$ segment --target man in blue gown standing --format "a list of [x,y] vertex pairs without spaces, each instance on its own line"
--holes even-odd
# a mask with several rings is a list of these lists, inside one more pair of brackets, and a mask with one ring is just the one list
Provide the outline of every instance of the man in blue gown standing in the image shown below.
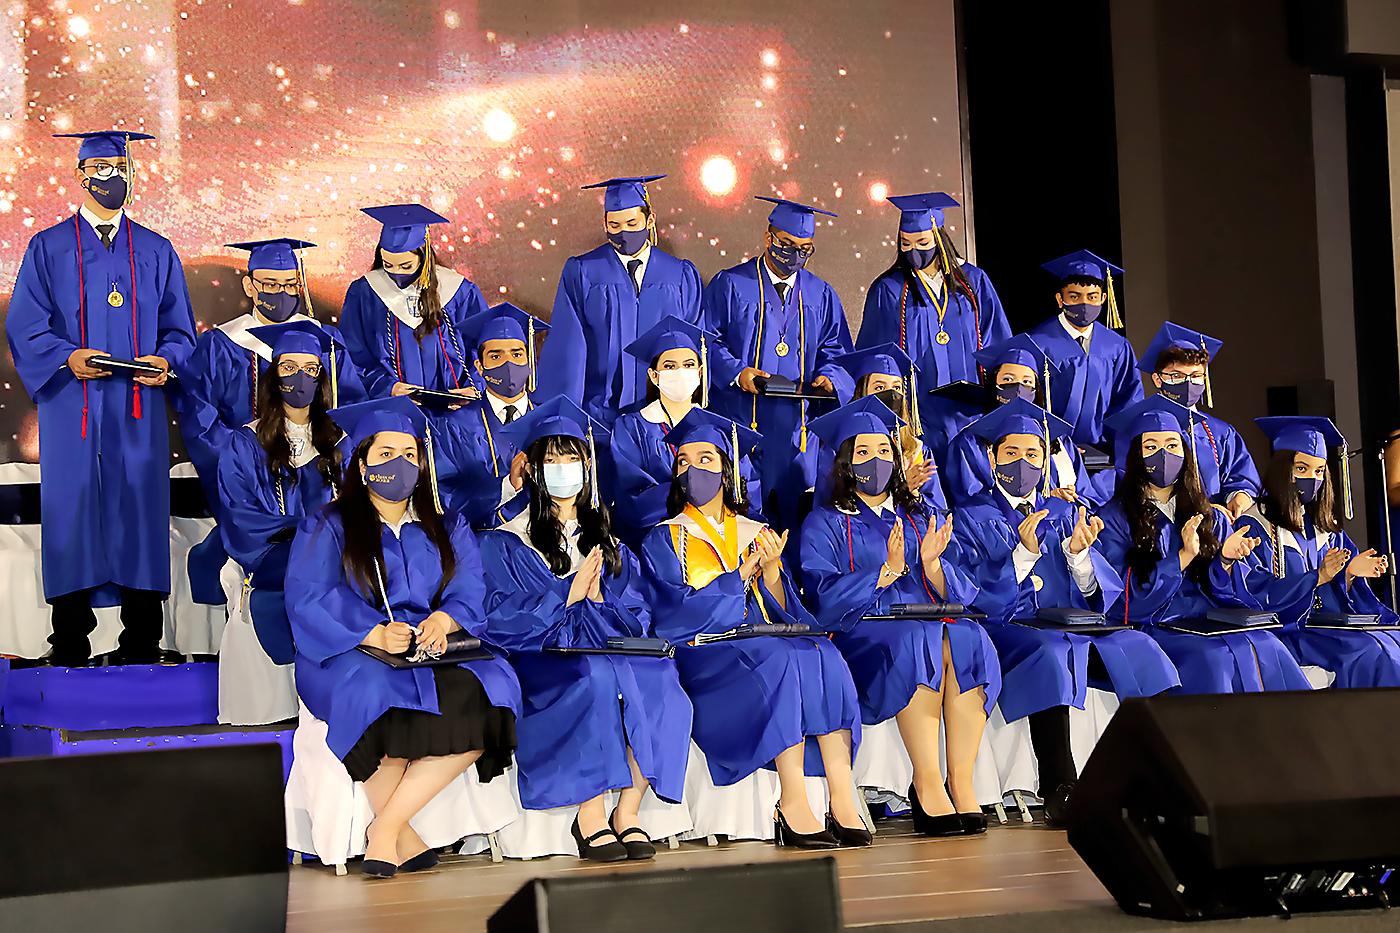
[[[74,177],[87,196],[76,214],[34,235],[26,249],[5,326],[18,374],[38,408],[41,473],[42,563],[45,596],[53,608],[50,662],[69,666],[87,663],[90,653],[89,636],[97,625],[92,606],[120,603],[123,628],[115,660],[126,664],[158,661],[163,601],[170,591],[169,520],[169,441],[164,388],[172,368],[179,368],[194,346],[194,324],[182,266],[169,240],[132,221],[125,212],[133,173],[128,154],[129,141],[154,138],[145,134],[116,131],[65,135],[82,138]],[[129,376],[101,365],[93,359],[138,360],[160,371]]]

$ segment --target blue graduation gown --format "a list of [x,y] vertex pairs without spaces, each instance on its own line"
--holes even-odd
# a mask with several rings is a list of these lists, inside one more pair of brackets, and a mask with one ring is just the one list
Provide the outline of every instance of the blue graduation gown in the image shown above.
[[[435,458],[440,490],[445,506],[462,512],[477,531],[493,528],[520,514],[528,505],[528,496],[523,490],[507,492],[510,468],[519,449],[501,434],[504,428],[487,398],[484,397],[438,419],[434,434]],[[525,411],[534,407],[526,396]]]
[[[948,507],[943,485],[944,474],[939,461],[926,443],[920,443],[921,455],[924,460],[933,462],[934,470],[921,489],[917,491],[926,506],[937,510],[941,513],[946,512]],[[829,504],[834,473],[834,454],[830,447],[822,444],[815,436],[809,436],[809,444],[820,444],[817,459],[817,474],[814,492],[814,504],[820,506]]]
[[545,809],[582,803],[606,791],[633,785],[626,752],[630,745],[640,770],[660,799],[677,804],[682,799],[693,712],[672,659],[615,655],[557,654],[546,651],[551,647],[603,647],[611,636],[651,637],[652,620],[635,557],[621,544],[623,567],[620,576],[603,575],[601,604],[587,598],[565,607],[573,575],[555,576],[538,552],[520,536],[528,534],[528,515],[483,535],[481,543],[487,587],[487,625],[493,640],[506,648],[521,682],[524,708],[517,751],[522,802],[529,809]]
[[616,250],[606,242],[584,254],[568,258],[562,270],[550,321],[550,333],[541,352],[537,394],[541,399],[565,394],[598,421],[610,426],[620,410],[644,397],[648,363],[631,358],[623,349],[670,314],[694,324],[699,322],[702,281],[694,263],[674,257],[655,246],[650,247],[639,294]]
[[[646,533],[667,517],[666,503],[672,485],[675,450],[662,439],[670,427],[660,403],[655,401],[643,407],[622,414],[614,424],[610,448],[614,488],[612,517],[616,534],[631,545],[639,547]],[[745,454],[740,461],[740,473],[746,483],[750,517],[758,518],[763,496],[762,482]]]
[[439,329],[419,340],[414,331],[412,308],[416,308],[417,286],[399,290],[382,270],[373,270],[350,284],[340,317],[341,331],[370,398],[388,397],[396,381],[440,391],[480,385],[472,365],[475,355],[461,335],[464,321],[489,309],[477,285],[439,264],[436,270],[443,313]]
[[1105,419],[1121,411],[1144,397],[1136,356],[1128,340],[1097,321],[1092,328],[1088,353],[1069,335],[1056,314],[1027,331],[1060,369],[1050,380],[1051,411],[1074,427],[1072,436],[1076,444],[1093,446],[1111,455],[1113,449],[1107,445]]
[[[962,505],[993,493],[994,481],[986,444],[965,428],[954,437],[950,444],[943,477],[945,491],[956,505]],[[1051,455],[1051,483],[1053,488],[1073,486],[1082,504],[1095,508],[1103,504],[1098,488],[1088,477],[1078,448],[1072,443],[1055,442],[1058,449]]]
[[[1148,632],[1162,647],[1180,672],[1182,693],[1217,693],[1310,689],[1310,685],[1288,650],[1272,631],[1244,631],[1218,636],[1201,636],[1162,629],[1163,623],[1203,618],[1212,606],[1259,608],[1244,587],[1245,562],[1237,562],[1227,574],[1218,558],[1203,573],[1193,565],[1183,574],[1177,556],[1183,542],[1176,524],[1160,513],[1157,519],[1158,549],[1164,556],[1147,579],[1131,578],[1112,609],[1113,618],[1124,619]],[[1115,500],[1099,513],[1105,526],[1095,545],[1112,566],[1127,574],[1127,555],[1133,538],[1122,505]],[[1228,521],[1215,509],[1211,510],[1215,533],[1222,542],[1231,531]]]
[[[713,407],[716,412],[757,430],[764,437],[758,448],[758,470],[763,489],[777,502],[769,517],[781,525],[796,525],[801,494],[815,485],[817,444],[813,435],[802,430],[804,423],[822,412],[807,410],[811,403],[761,397],[743,392],[735,383],[742,369],[752,366],[769,373],[807,382],[826,375],[832,382],[841,405],[851,400],[855,386],[848,373],[832,359],[852,349],[849,329],[839,297],[830,285],[805,269],[799,271],[785,309],[779,299],[770,274],[760,259],[751,259],[716,274],[703,293],[705,325],[720,336],[719,346],[710,351]],[[778,356],[775,347],[783,341],[789,346],[786,356]],[[765,313],[759,320],[760,292]]]
[[[1242,491],[1257,499],[1263,486],[1244,440],[1233,426],[1215,416],[1193,409],[1195,416],[1193,428],[1196,462],[1203,490],[1211,501],[1225,505],[1234,494]],[[1094,478],[1100,494],[1106,500],[1111,497],[1123,474],[1120,466],[1111,471],[1105,471]]]
[[1078,508],[1055,498],[1037,499],[1036,508],[1051,512],[1039,525],[1040,556],[1029,575],[1017,584],[1013,559],[1022,517],[998,490],[956,513],[954,533],[962,548],[964,565],[975,571],[979,592],[972,605],[989,616],[985,625],[997,649],[1004,675],[1000,706],[1007,722],[1056,706],[1083,708],[1088,685],[1088,651],[1096,649],[1109,676],[1109,683],[1091,685],[1112,691],[1121,698],[1152,696],[1179,685],[1176,669],[1160,648],[1146,635],[1131,630],[1092,636],[1020,626],[1011,620],[1033,617],[1039,608],[1076,608],[1102,612],[1116,600],[1122,589],[1121,579],[1101,554],[1089,550],[1098,589],[1090,595],[1080,593],[1061,546],[1072,534]]
[[924,392],[920,400],[920,418],[923,429],[923,440],[941,466],[949,462],[951,442],[958,433],[986,412],[981,406],[971,406],[945,399],[933,397]]
[[[121,374],[80,382],[65,365],[70,354],[81,347],[100,348],[121,359],[155,353],[179,371],[194,345],[194,324],[182,266],[169,240],[128,219],[120,223],[109,251],[88,221],[75,215],[34,235],[24,254],[4,325],[19,378],[37,405],[41,470],[42,568],[46,599],[97,587],[93,605],[112,605],[119,587],[168,593],[170,589],[169,437],[164,388],[140,386]],[[78,237],[81,245],[86,312],[80,323]],[[113,285],[125,299],[120,309],[107,304]],[[133,247],[137,278],[134,308],[131,272]]]
[[949,296],[942,324],[949,337],[948,344],[938,344],[939,322],[937,312],[922,284],[901,266],[885,271],[869,286],[863,316],[856,348],[865,349],[892,342],[905,350],[919,368],[919,386],[924,390],[957,381],[981,382],[974,353],[1010,338],[1011,331],[999,298],[988,276],[974,264],[962,262],[960,269],[977,299],[977,310],[959,288],[948,289],[946,281],[936,299],[942,301]]
[[[913,514],[898,509],[877,514],[860,502],[854,515],[829,506],[812,511],[802,527],[800,552],[807,602],[821,626],[835,634],[834,641],[848,663],[859,696],[863,723],[870,725],[888,720],[907,706],[920,685],[939,691],[943,677],[943,642],[948,641],[957,685],[963,692],[984,687],[988,714],[997,701],[1001,685],[1001,671],[994,646],[982,626],[970,620],[916,621],[862,621],[865,615],[887,612],[895,604],[950,602],[972,605],[979,588],[963,568],[960,548],[951,540],[941,560],[947,592],[939,595],[923,573],[918,549],[931,521],[943,521],[946,515],[924,508]],[[910,572],[882,590],[875,587],[888,551],[888,538],[897,519],[905,527],[905,560]]]
[[[301,698],[313,715],[328,723],[327,745],[342,760],[367,728],[391,707],[439,714],[436,687],[431,669],[397,670],[355,649],[372,629],[389,617],[379,596],[368,597],[359,584],[347,581],[343,567],[344,529],[338,514],[324,509],[302,521],[292,545],[286,591],[287,608],[296,642],[296,685]],[[466,520],[451,513],[445,516],[457,562],[456,571],[435,604],[429,604],[441,581],[439,554],[417,521],[405,524],[399,537],[386,525],[381,533],[388,598],[394,620],[416,625],[437,609],[445,612],[469,634],[489,644],[483,609],[484,584],[479,550]],[[510,665],[499,655],[492,659],[460,664],[478,678],[492,704],[521,715],[520,685]]]
[[[853,755],[860,738],[860,709],[850,671],[836,646],[824,635],[788,637],[757,637],[693,647],[686,644],[700,632],[722,633],[742,624],[763,624],[764,611],[773,623],[803,623],[816,630],[820,627],[799,601],[797,589],[784,572],[783,583],[786,610],[780,608],[760,579],[746,592],[735,566],[697,589],[688,584],[667,523],[655,527],[644,540],[642,562],[650,586],[655,632],[678,646],[676,662],[683,685],[694,706],[693,738],[705,754],[713,782],[721,786],[734,784],[761,768],[773,769],[773,758],[786,749],[805,742],[804,762],[807,775],[825,774],[815,736],[851,729]],[[741,555],[746,551],[762,525],[740,517],[737,522]],[[687,535],[687,548],[712,548],[698,530]],[[695,526],[685,513],[670,521]]]
[[1316,534],[1311,542],[1266,520],[1255,508],[1241,518],[1250,536],[1262,539],[1246,563],[1245,586],[1264,608],[1278,614],[1285,627],[1281,636],[1301,665],[1315,665],[1335,674],[1334,687],[1400,687],[1400,633],[1393,631],[1348,631],[1305,627],[1314,610],[1355,614],[1379,615],[1386,624],[1396,624],[1396,614],[1376,597],[1367,580],[1358,579],[1348,588],[1343,571],[1326,585],[1318,586],[1318,570],[1323,556],[1334,546],[1359,553],[1357,546],[1344,532]]

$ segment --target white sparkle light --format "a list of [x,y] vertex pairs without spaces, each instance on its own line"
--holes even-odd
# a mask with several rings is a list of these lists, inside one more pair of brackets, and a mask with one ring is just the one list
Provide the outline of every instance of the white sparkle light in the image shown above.
[[713,195],[726,195],[733,190],[737,182],[737,171],[733,162],[728,157],[717,155],[704,160],[700,169],[700,181],[705,190]]
[[69,35],[74,38],[83,38],[89,35],[91,28],[89,21],[85,17],[79,16],[73,16],[68,19],[67,26]]
[[871,202],[883,202],[888,196],[888,186],[886,183],[877,181],[870,185],[868,191]]
[[760,60],[763,66],[770,69],[778,66],[779,58],[777,51],[771,48],[762,50]]
[[482,121],[482,128],[488,138],[495,142],[507,142],[513,137],[517,129],[516,120],[507,112],[499,108],[494,108],[486,113]]

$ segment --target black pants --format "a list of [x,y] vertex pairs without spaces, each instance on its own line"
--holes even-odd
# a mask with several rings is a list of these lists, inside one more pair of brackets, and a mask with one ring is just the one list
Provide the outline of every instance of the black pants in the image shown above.
[[[121,619],[123,627],[118,643],[118,659],[124,663],[153,663],[159,659],[159,644],[163,629],[162,605],[167,594],[151,591],[122,588],[120,592]],[[59,664],[77,665],[86,662],[91,654],[90,636],[97,624],[91,603],[93,590],[81,590],[51,599],[53,631],[48,640],[52,647],[51,658]]]
[[[1038,761],[1040,787],[1040,796],[1044,798],[1062,784],[1077,781],[1077,772],[1073,758],[1070,739],[1069,706],[1057,706],[1027,716],[1032,746]],[[1090,683],[1106,684],[1111,682],[1108,673],[1098,652],[1091,646],[1088,659],[1087,674]]]

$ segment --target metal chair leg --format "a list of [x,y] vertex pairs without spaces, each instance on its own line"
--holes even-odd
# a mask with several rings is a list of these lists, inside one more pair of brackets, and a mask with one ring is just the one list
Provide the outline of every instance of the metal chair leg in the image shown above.
[[499,863],[503,861],[503,856],[501,850],[497,833],[493,832],[488,834],[487,838],[491,862],[495,863]]
[[1028,824],[1033,823],[1033,819],[1028,805],[1022,792],[1018,790],[1014,790],[1012,795],[1016,805],[1021,815],[1022,822]]
[[348,873],[348,866],[342,863],[334,866],[336,876],[345,877]]
[[994,812],[999,822],[1004,825],[1007,824],[1008,820],[1006,811],[1002,801],[998,801],[994,806]]
[[675,834],[666,837],[667,847],[672,850],[678,849],[680,846],[679,839]]
[[710,834],[706,836],[706,846],[714,847],[718,845],[718,840],[715,834]]

